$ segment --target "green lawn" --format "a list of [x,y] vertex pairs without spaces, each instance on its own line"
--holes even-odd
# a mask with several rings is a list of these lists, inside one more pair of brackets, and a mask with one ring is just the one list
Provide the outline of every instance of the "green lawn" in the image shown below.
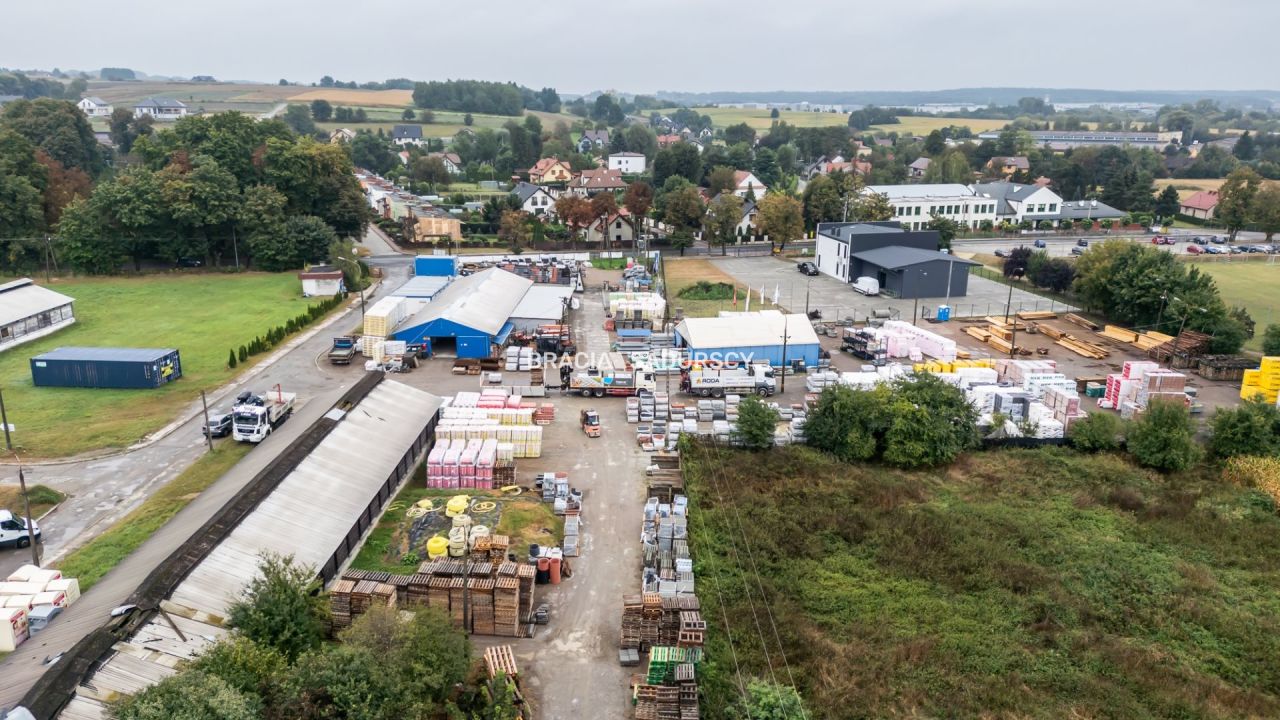
[[[0,353],[0,380],[10,421],[16,428],[14,441],[28,457],[60,457],[97,449],[127,446],[174,420],[179,410],[198,399],[200,390],[211,390],[230,380],[243,366],[234,371],[226,367],[229,350],[304,312],[307,306],[295,274],[246,273],[238,275],[213,273],[164,275],[129,278],[56,280],[50,287],[75,299],[76,324],[49,336]],[[177,347],[181,354],[183,378],[158,389],[132,390],[33,387],[29,362],[32,356],[63,346]]]
[[1213,276],[1225,301],[1230,305],[1244,306],[1257,323],[1255,337],[1246,344],[1246,349],[1260,351],[1262,332],[1267,324],[1280,323],[1280,263],[1263,262],[1204,262],[1196,263],[1199,268]]
[[[974,133],[1001,128],[1009,121],[985,119],[948,118],[927,116],[901,116],[899,124],[872,126],[872,130],[905,134],[927,135],[931,130],[953,125],[969,127]],[[721,128],[745,122],[756,131],[768,130],[774,121],[769,109],[725,108],[693,108],[696,112],[710,116],[715,126]],[[813,127],[846,126],[848,121],[848,113],[780,111],[780,119],[795,127]],[[669,115],[675,108],[657,111]]]
[[[1085,456],[1063,449],[976,452],[945,469],[917,473],[840,463],[802,447],[760,452],[717,451],[702,445],[683,454],[691,503],[690,540],[708,632],[708,659],[699,670],[704,719],[733,718],[737,663],[743,676],[796,682],[813,718],[1205,718],[1280,717],[1280,623],[1279,518],[1270,495],[1223,483],[1211,466],[1171,478],[1138,469],[1120,456]],[[731,655],[725,631],[726,616],[737,654]]]
[[77,578],[82,592],[86,591],[144,542],[178,512],[235,465],[254,446],[247,443],[238,443],[228,439],[216,441],[215,451],[204,455],[173,480],[153,494],[141,505],[93,540],[64,557],[57,567],[65,576]]

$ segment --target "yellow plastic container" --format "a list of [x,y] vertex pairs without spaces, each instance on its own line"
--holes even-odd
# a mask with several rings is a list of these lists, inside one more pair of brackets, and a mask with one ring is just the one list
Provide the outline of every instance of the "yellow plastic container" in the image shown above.
[[448,555],[449,545],[449,541],[445,538],[438,536],[434,536],[427,541],[427,552],[430,559],[436,559],[444,557]]

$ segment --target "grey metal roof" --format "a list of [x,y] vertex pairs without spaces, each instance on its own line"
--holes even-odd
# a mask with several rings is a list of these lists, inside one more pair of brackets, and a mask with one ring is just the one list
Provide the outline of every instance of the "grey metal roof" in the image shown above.
[[421,125],[395,125],[393,128],[393,139],[420,139],[423,137]]
[[872,235],[888,233],[902,233],[906,232],[900,224],[885,222],[887,224],[851,222],[849,223],[821,223],[818,229],[819,233],[842,242],[849,242],[851,237],[855,235]]
[[158,361],[178,350],[171,348],[128,348],[106,347],[60,347],[37,356],[33,360],[53,360],[76,361],[82,360],[128,362],[149,362]]
[[459,278],[442,291],[425,307],[403,325],[404,329],[411,329],[441,319],[491,335],[497,335],[533,284],[531,280],[498,268],[490,268],[472,275]]
[[0,285],[0,325],[7,325],[73,302],[73,298],[34,284],[32,280],[25,278]]
[[390,294],[394,296],[414,298],[432,298],[439,293],[450,283],[453,278],[448,276],[430,276],[425,275],[412,277],[397,288]]
[[885,185],[872,185],[865,188],[864,193],[873,193],[885,195],[889,200],[943,198],[971,197],[973,193],[967,186],[957,183],[926,183],[924,184]]
[[516,186],[512,192],[516,194],[522,203],[526,201],[531,197],[540,191],[545,192],[544,188],[521,180]]
[[1073,220],[1082,219],[1114,219],[1124,217],[1127,213],[1095,200],[1087,200],[1083,201],[1065,201],[1060,204],[1060,218]]
[[976,262],[957,257],[952,254],[902,246],[888,246],[859,252],[851,253],[851,257],[888,269],[898,269],[927,262],[938,261],[945,261],[959,263],[967,265],[979,265]]
[[784,314],[776,309],[757,312],[727,313],[717,317],[687,318],[678,324],[675,329],[689,347],[698,350],[733,348],[769,347],[782,345],[784,330],[791,345],[817,345],[819,340],[808,317],[802,314]]
[[82,99],[88,101],[96,105],[102,106],[111,105],[97,96],[89,96]]
[[136,108],[145,108],[149,107],[161,109],[175,109],[186,108],[185,104],[179,101],[168,98],[160,97],[150,97],[140,101],[133,106]]

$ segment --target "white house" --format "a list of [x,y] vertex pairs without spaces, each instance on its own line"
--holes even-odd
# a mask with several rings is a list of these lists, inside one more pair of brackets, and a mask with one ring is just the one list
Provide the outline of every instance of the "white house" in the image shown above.
[[645,172],[646,166],[646,156],[640,153],[626,152],[621,152],[608,155],[608,167],[612,170],[619,170],[625,175],[641,174]]
[[189,113],[187,106],[182,102],[168,98],[158,97],[149,97],[135,104],[133,109],[135,117],[151,116],[154,120],[165,121],[173,121],[185,116]]
[[91,118],[96,117],[107,117],[111,115],[113,111],[113,106],[98,97],[91,96],[83,98],[77,103],[77,107],[87,116]]
[[895,212],[892,219],[912,230],[925,229],[935,214],[949,219],[971,229],[978,229],[985,219],[994,224],[998,223],[997,199],[979,197],[967,186],[960,184],[927,183],[906,185],[881,185],[867,186],[862,193],[886,195]]
[[758,201],[764,197],[768,192],[768,188],[752,173],[748,171],[738,170],[734,175],[735,187],[733,192],[740,197],[746,198],[750,196]]
[[392,132],[393,142],[398,145],[421,145],[425,142],[420,125],[395,125]]
[[630,215],[625,209],[621,209],[616,213],[610,216],[603,224],[599,221],[593,222],[587,229],[585,240],[589,243],[599,243],[607,240],[607,245],[632,243],[635,238],[630,221]]
[[297,274],[303,286],[302,287],[304,297],[331,297],[344,290],[344,276],[342,270],[330,265],[315,265]]
[[521,203],[522,210],[533,215],[546,217],[555,215],[555,198],[543,187],[526,182],[519,182],[512,192],[517,196]]
[[758,212],[756,202],[744,201],[742,209],[742,217],[735,230],[736,234],[741,238],[749,237],[754,234],[756,227],[756,220]]
[[62,294],[34,284],[28,277],[0,285],[0,352],[23,343],[48,335],[75,322],[73,310],[74,299]]
[[463,164],[458,154],[453,152],[433,152],[428,154],[427,157],[435,157],[440,159],[448,172],[452,175],[459,175],[463,173]]
[[993,200],[997,202],[996,213],[1000,221],[1007,220],[1015,224],[1027,219],[1037,222],[1044,220],[1057,221],[1061,219],[1063,199],[1047,187],[1008,182],[977,183],[972,188],[974,195],[982,200]]

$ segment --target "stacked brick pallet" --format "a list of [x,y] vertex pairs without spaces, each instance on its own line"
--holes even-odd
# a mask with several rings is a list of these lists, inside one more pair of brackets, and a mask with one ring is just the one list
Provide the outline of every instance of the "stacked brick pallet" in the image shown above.
[[1240,396],[1244,399],[1259,398],[1266,402],[1274,404],[1280,404],[1280,356],[1263,357],[1258,370],[1244,370]]
[[372,579],[354,579],[345,577],[336,583],[330,595],[331,619],[332,631],[337,632],[350,626],[355,619],[366,612],[372,607],[397,607],[397,589],[394,585]]

